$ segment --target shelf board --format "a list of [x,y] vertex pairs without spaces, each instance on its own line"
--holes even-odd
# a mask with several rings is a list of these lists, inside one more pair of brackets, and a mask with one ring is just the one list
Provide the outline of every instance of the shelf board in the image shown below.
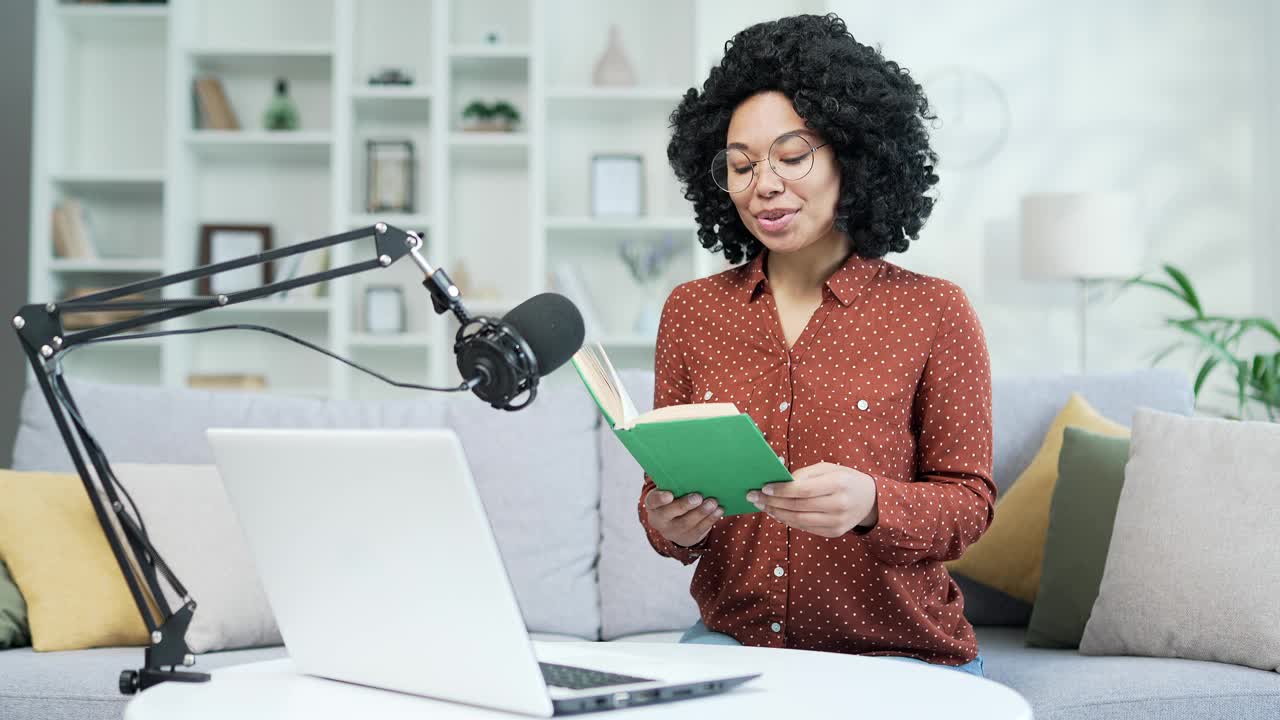
[[449,135],[449,144],[454,147],[515,147],[526,148],[529,144],[528,134],[524,132],[478,132],[455,131]]
[[580,86],[566,86],[552,89],[547,92],[547,98],[552,101],[591,102],[609,100],[669,103],[673,105],[680,101],[687,89],[679,87],[606,87]]
[[246,46],[242,47],[230,46],[201,46],[188,48],[187,53],[192,59],[202,61],[221,61],[225,60],[251,62],[285,59],[301,59],[330,60],[333,55],[333,46],[324,44],[305,44],[290,46],[268,46],[264,47]]
[[276,157],[287,155],[317,156],[326,157],[331,150],[333,134],[328,131],[274,131],[252,130],[202,130],[190,130],[185,141],[188,147],[207,155],[249,153],[255,158],[261,158],[265,155]]
[[429,216],[421,214],[379,213],[371,213],[369,214],[355,214],[350,217],[349,225],[353,228],[367,227],[383,221],[389,225],[408,230],[417,230],[432,225]]
[[408,101],[426,101],[432,99],[433,93],[429,87],[413,85],[404,86],[394,85],[366,85],[353,87],[351,95],[354,100],[363,102],[387,100]]
[[363,333],[356,333],[351,336],[350,345],[354,347],[375,349],[380,348],[396,348],[427,349],[432,343],[431,336],[425,333],[378,334]]
[[157,258],[106,258],[92,259],[70,258],[52,258],[49,262],[49,268],[50,272],[75,273],[158,274],[164,271],[164,260]]
[[549,231],[590,231],[595,232],[618,231],[632,232],[639,231],[662,232],[690,232],[696,229],[696,224],[692,218],[672,217],[655,217],[621,218],[581,216],[556,216],[547,218],[546,224]]
[[169,14],[168,5],[140,4],[67,4],[59,3],[56,8],[56,15],[70,32],[80,38],[93,38],[113,43],[163,42]]
[[476,60],[481,59],[528,59],[530,55],[530,47],[523,44],[513,45],[460,44],[456,44],[449,47],[449,57],[456,59]]
[[102,171],[70,171],[53,173],[50,177],[53,182],[66,185],[89,186],[105,186],[128,185],[134,186],[151,185],[161,186],[165,181],[165,174],[163,170],[104,170]]

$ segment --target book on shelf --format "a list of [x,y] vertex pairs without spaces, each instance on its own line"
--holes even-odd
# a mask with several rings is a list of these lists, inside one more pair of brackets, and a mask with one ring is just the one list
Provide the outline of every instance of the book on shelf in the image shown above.
[[[283,282],[328,270],[330,263],[330,248],[319,249],[292,255],[274,262],[274,282]],[[328,283],[318,283],[280,291],[271,296],[277,300],[286,302],[303,298],[315,298],[323,296]]]
[[59,258],[78,259],[97,259],[98,255],[85,209],[79,201],[73,198],[67,198],[54,208],[52,216],[52,235],[55,256]]
[[197,111],[195,120],[197,128],[220,130],[240,130],[238,119],[228,99],[220,79],[213,75],[203,75],[194,80],[193,92]]
[[792,476],[749,415],[741,412],[734,403],[695,403],[671,405],[640,414],[602,346],[591,342],[577,352],[570,361],[617,438],[660,489],[669,491],[676,497],[696,492],[707,498],[715,498],[727,516],[758,512],[746,499],[746,494],[769,483],[790,481]]
[[[129,319],[141,316],[144,312],[140,310],[97,310],[86,312],[64,312],[61,317],[64,330],[80,330]],[[74,287],[63,294],[63,299],[69,299],[101,292],[110,288],[104,287]],[[144,299],[144,295],[134,293],[117,298],[111,302],[125,302],[140,301]]]
[[192,388],[214,390],[261,390],[267,388],[267,381],[264,375],[243,373],[193,373],[188,376],[188,386]]

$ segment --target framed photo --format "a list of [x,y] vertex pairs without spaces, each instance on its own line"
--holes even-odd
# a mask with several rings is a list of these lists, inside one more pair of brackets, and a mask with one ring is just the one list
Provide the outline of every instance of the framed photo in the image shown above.
[[405,332],[405,308],[402,288],[398,286],[382,285],[371,285],[366,287],[364,299],[364,324],[367,332],[375,334],[396,334]]
[[591,207],[593,216],[638,217],[644,215],[644,167],[643,156],[636,154],[594,154],[591,160]]
[[[200,265],[214,264],[264,252],[272,248],[272,228],[268,225],[202,224],[200,232]],[[226,294],[260,287],[272,282],[274,263],[268,262],[227,271],[199,280],[199,292],[203,295]]]
[[368,212],[414,212],[416,162],[414,145],[411,140],[371,140],[366,141],[366,207]]

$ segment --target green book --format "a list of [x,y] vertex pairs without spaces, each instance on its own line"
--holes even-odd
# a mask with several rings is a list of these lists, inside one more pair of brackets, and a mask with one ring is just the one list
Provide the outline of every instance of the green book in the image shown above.
[[793,480],[789,471],[767,442],[750,416],[740,412],[733,403],[700,403],[668,406],[639,414],[600,344],[591,344],[583,348],[571,358],[573,366],[617,438],[659,487],[677,497],[696,492],[707,498],[715,498],[727,516],[757,512],[756,507],[746,500],[746,493],[769,483]]

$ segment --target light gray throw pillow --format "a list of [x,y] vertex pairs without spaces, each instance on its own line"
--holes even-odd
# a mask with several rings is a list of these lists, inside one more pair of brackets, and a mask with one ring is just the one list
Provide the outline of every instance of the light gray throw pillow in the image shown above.
[[[216,468],[208,465],[161,465],[118,463],[111,467],[136,504],[151,542],[198,605],[185,638],[192,653],[283,644],[250,553]],[[161,582],[172,610],[180,602],[162,578]]]
[[1134,414],[1130,454],[1100,588],[1078,650],[1085,655],[1130,655],[1199,659],[1280,671],[1280,556],[1272,550],[1280,498],[1280,424],[1185,417],[1141,408]]

